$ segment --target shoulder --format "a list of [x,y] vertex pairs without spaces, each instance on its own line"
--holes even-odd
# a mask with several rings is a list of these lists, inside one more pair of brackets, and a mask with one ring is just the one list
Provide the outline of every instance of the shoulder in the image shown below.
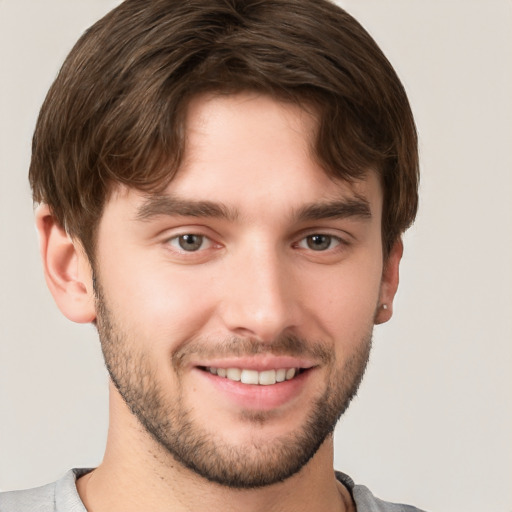
[[339,481],[348,488],[356,505],[357,512],[425,512],[413,506],[403,504],[387,502],[375,497],[371,491],[364,485],[356,485],[352,479],[346,474],[336,471],[336,476]]
[[13,491],[0,493],[0,512],[54,512],[55,508],[55,492],[56,482],[36,488],[16,491]]
[[75,484],[77,478],[91,470],[81,469],[75,469],[67,472],[60,480],[43,486],[30,489],[6,492],[0,493],[0,512],[87,512],[80,499]]

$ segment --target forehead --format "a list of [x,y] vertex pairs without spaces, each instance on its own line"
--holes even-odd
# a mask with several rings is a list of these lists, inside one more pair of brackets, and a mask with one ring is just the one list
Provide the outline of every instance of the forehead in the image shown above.
[[305,196],[363,193],[365,186],[364,180],[350,184],[344,180],[336,180],[326,173],[315,154],[315,147],[318,119],[314,106],[281,101],[266,95],[255,93],[241,93],[233,96],[207,95],[196,97],[190,104],[186,120],[186,139],[184,160],[171,188],[180,189],[183,193],[198,194],[200,190],[222,192],[254,199],[264,202],[275,194],[283,195],[288,189],[299,200],[301,193]]
[[[186,136],[184,157],[180,169],[163,193],[184,199],[220,202],[228,205],[234,210],[257,216],[283,215],[285,210],[300,209],[302,204],[356,198],[361,198],[373,205],[372,209],[380,213],[382,196],[379,180],[373,171],[368,171],[364,179],[352,182],[333,178],[326,173],[315,156],[314,145],[317,126],[317,116],[314,108],[281,101],[259,93],[242,93],[234,95],[203,95],[195,97],[189,104],[185,125]],[[147,201],[148,196],[125,188],[119,188],[117,196],[130,197],[130,201],[140,203]]]

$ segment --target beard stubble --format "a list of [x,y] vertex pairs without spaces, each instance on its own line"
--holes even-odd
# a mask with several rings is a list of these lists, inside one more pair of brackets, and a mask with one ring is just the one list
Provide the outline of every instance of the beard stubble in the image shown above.
[[[155,442],[178,463],[211,482],[237,489],[257,488],[281,482],[299,472],[315,454],[328,436],[332,433],[337,422],[356,394],[367,365],[371,348],[372,326],[367,329],[354,351],[346,360],[340,370],[334,367],[334,350],[323,343],[312,343],[294,336],[283,337],[270,344],[243,338],[203,342],[198,338],[175,349],[169,365],[177,374],[178,389],[174,390],[172,400],[155,378],[156,369],[148,353],[131,348],[130,335],[121,328],[107,304],[100,283],[96,281],[96,296],[97,326],[105,363],[111,379],[121,396],[138,421]],[[185,361],[193,354],[205,356],[206,350],[213,355],[253,355],[259,353],[285,354],[295,356],[312,356],[328,368],[324,391],[313,402],[303,424],[289,433],[263,443],[249,440],[242,446],[229,443],[194,420],[184,401],[183,381],[179,378]],[[244,411],[239,420],[263,427],[272,414]],[[152,343],[144,343],[139,339],[138,347],[149,347]]]

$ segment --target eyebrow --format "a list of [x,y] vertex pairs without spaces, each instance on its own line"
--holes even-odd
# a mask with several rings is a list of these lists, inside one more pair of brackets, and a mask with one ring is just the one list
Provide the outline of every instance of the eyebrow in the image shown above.
[[238,215],[236,211],[220,203],[210,201],[181,199],[174,196],[166,195],[155,195],[148,198],[138,209],[135,218],[139,221],[148,221],[159,216],[178,216],[219,218],[232,221],[236,219]]
[[369,202],[364,198],[359,196],[355,198],[337,200],[307,205],[299,209],[296,215],[299,221],[307,221],[327,219],[340,219],[354,217],[363,220],[371,220],[372,216]]
[[[168,195],[155,195],[150,197],[138,208],[135,218],[139,221],[148,221],[159,216],[176,216],[210,218],[216,218],[234,221],[239,217],[238,211],[230,208],[223,204],[211,201],[183,199]],[[302,207],[292,216],[300,222],[328,219],[340,219],[353,217],[365,220],[370,220],[372,216],[369,202],[363,197],[344,199],[318,203],[313,203]]]

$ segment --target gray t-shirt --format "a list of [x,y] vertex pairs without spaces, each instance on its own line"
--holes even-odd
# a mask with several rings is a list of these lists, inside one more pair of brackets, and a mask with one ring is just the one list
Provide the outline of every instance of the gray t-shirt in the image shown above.
[[[90,471],[90,469],[74,469],[69,471],[58,481],[41,487],[25,490],[0,493],[0,512],[87,512],[80,498],[76,488],[76,479]],[[340,472],[336,472],[337,479],[347,487],[353,498],[356,505],[357,512],[423,512],[411,506],[385,502],[373,496],[367,487],[360,485],[355,485],[350,477]]]

